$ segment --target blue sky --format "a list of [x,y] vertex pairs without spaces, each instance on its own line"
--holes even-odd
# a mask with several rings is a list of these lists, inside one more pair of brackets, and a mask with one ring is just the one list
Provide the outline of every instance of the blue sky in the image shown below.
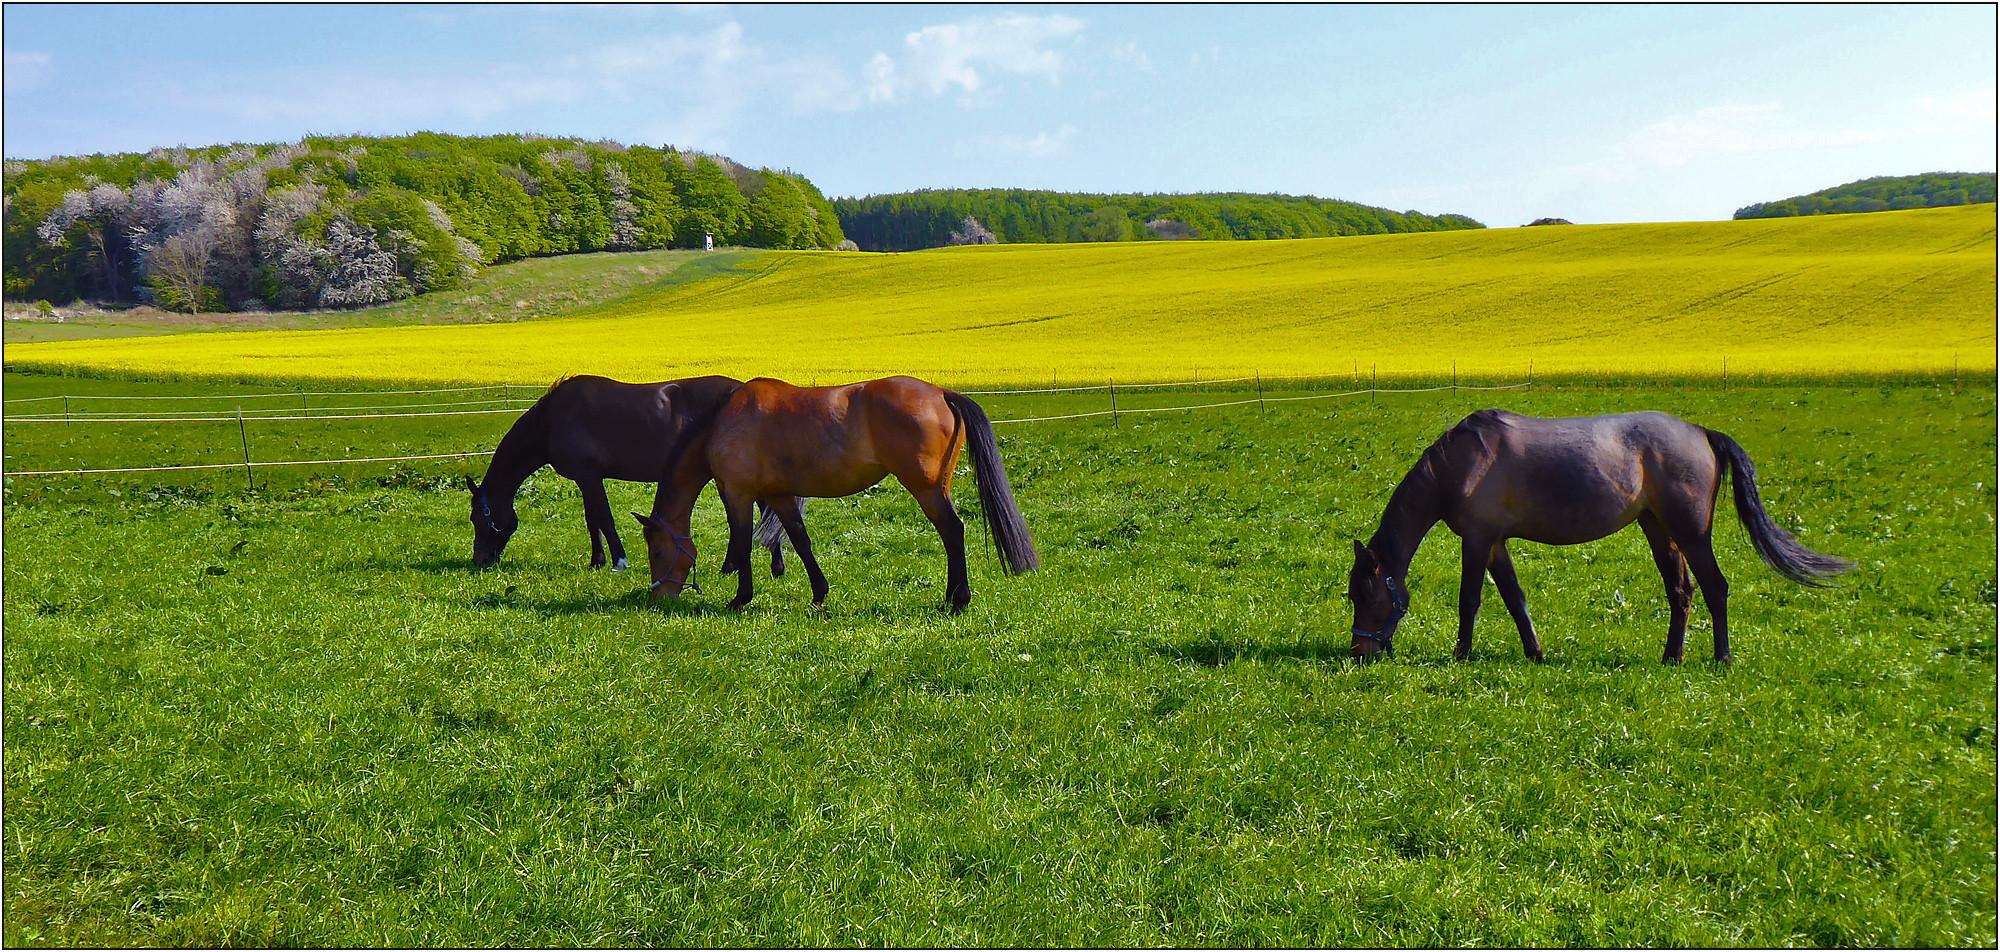
[[308,133],[539,133],[716,151],[746,164],[799,171],[832,197],[946,187],[1019,187],[1079,191],[1244,191],[1318,195],[1401,209],[1466,214],[1497,227],[1551,215],[1589,223],[1726,219],[1735,208],[1876,175],[1995,169],[1995,8],[1991,6],[911,6],[43,5],[5,5],[4,148],[10,159],[231,142],[291,142]]

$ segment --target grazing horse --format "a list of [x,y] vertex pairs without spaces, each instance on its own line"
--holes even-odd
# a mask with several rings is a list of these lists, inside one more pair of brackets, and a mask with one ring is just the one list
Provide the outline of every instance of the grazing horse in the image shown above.
[[1645,532],[1666,588],[1671,616],[1663,662],[1680,664],[1694,582],[1698,583],[1713,622],[1715,661],[1728,663],[1727,586],[1710,545],[1715,504],[1726,471],[1733,481],[1736,510],[1758,553],[1779,575],[1815,587],[1853,563],[1807,549],[1768,517],[1758,493],[1754,467],[1747,453],[1730,437],[1663,413],[1651,412],[1545,420],[1492,409],[1474,412],[1434,442],[1395,489],[1371,541],[1357,542],[1347,598],[1354,604],[1352,656],[1393,655],[1392,634],[1409,606],[1406,572],[1425,534],[1440,520],[1463,539],[1457,658],[1468,656],[1484,578],[1489,572],[1520,633],[1525,655],[1539,662],[1544,657],[1505,543],[1512,537],[1561,546],[1599,540],[1637,521]]
[[[690,581],[695,555],[688,522],[697,496],[708,481],[716,481],[730,525],[729,557],[738,563],[749,550],[751,502],[768,503],[784,527],[811,580],[815,608],[823,604],[828,586],[813,553],[794,497],[840,497],[858,493],[893,475],[916,499],[944,542],[948,560],[947,603],[955,615],[971,600],[964,547],[964,526],[949,496],[961,449],[968,447],[985,518],[1000,556],[1016,575],[1037,568],[1040,560],[1011,490],[988,416],[966,396],[910,377],[898,376],[842,386],[802,388],[764,377],[747,382],[709,421],[686,427],[667,457],[651,516],[635,514],[645,532],[655,599],[678,594]],[[746,606],[753,596],[751,573],[742,572],[732,610]]]
[[[742,383],[719,375],[636,385],[588,375],[561,379],[516,421],[495,450],[482,483],[466,477],[471,503],[475,566],[495,565],[519,523],[513,502],[522,482],[546,464],[577,484],[584,498],[586,524],[592,541],[592,569],[606,566],[605,542],[609,543],[613,571],[625,571],[628,562],[603,485],[606,478],[640,482],[657,481],[664,465],[667,448],[691,418],[710,416]],[[784,574],[778,523],[767,513],[757,539],[771,550],[773,575]]]

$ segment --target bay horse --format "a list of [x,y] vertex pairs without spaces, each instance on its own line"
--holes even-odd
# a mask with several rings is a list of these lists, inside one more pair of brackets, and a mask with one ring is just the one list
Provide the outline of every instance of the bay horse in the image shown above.
[[[475,566],[495,565],[519,523],[513,502],[522,483],[545,464],[577,484],[582,494],[592,549],[591,569],[605,567],[608,541],[613,571],[624,572],[628,562],[602,482],[607,478],[638,482],[655,482],[664,468],[667,447],[691,419],[709,416],[742,385],[731,377],[709,376],[650,383],[626,383],[599,376],[583,375],[560,379],[515,422],[494,451],[482,482],[465,477],[471,500]],[[767,510],[757,541],[771,549],[773,575],[784,574],[779,527]]]
[[1663,663],[1680,664],[1694,583],[1698,583],[1713,622],[1714,659],[1728,663],[1727,584],[1711,547],[1715,504],[1726,471],[1733,484],[1736,510],[1759,556],[1781,576],[1813,587],[1854,566],[1850,561],[1808,549],[1770,519],[1759,496],[1752,460],[1729,436],[1657,411],[1547,420],[1489,408],[1473,413],[1437,439],[1393,491],[1373,538],[1356,546],[1347,596],[1353,607],[1351,655],[1363,659],[1379,652],[1393,657],[1392,635],[1409,605],[1406,572],[1423,537],[1440,520],[1463,540],[1457,658],[1468,656],[1484,578],[1489,573],[1521,636],[1524,654],[1539,662],[1543,654],[1506,546],[1511,537],[1560,546],[1602,539],[1637,520],[1644,531],[1665,586],[1671,613]]
[[[949,495],[961,450],[969,447],[976,485],[997,552],[1015,575],[1035,569],[1040,560],[1009,483],[989,418],[976,402],[960,394],[911,377],[895,376],[842,386],[803,388],[765,377],[748,381],[708,420],[685,428],[668,455],[651,516],[634,513],[645,533],[655,600],[677,594],[690,584],[696,555],[689,525],[694,501],[707,482],[716,481],[729,522],[729,558],[741,565],[749,550],[751,503],[767,503],[782,524],[811,581],[814,607],[823,605],[828,589],[798,510],[797,497],[840,497],[858,493],[893,475],[917,501],[942,538],[948,559],[947,603],[952,614],[960,613],[971,599],[964,547],[964,526]],[[732,610],[746,606],[753,596],[751,573],[741,571]]]

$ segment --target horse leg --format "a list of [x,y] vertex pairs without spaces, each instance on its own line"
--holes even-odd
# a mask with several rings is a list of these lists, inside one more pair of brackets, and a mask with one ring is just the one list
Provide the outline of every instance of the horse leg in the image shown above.
[[738,592],[734,600],[727,605],[731,609],[740,609],[748,605],[753,596],[753,572],[748,570],[754,532],[752,500],[745,494],[722,486],[718,480],[718,488],[724,504],[729,530],[728,554],[727,561],[737,567]]
[[1459,631],[1455,656],[1462,661],[1469,656],[1472,644],[1474,626],[1483,595],[1482,591],[1488,567],[1491,562],[1497,541],[1467,537],[1463,540],[1461,586],[1459,596]]
[[[813,594],[813,607],[822,607],[828,591],[828,585],[813,553],[808,533],[795,497],[779,497],[772,500],[769,507],[777,516],[808,574]],[[777,552],[777,546],[773,545],[773,552]]]
[[1718,663],[1728,664],[1731,660],[1728,638],[1728,602],[1729,586],[1715,559],[1710,534],[1704,533],[1691,540],[1675,539],[1700,589],[1711,617],[1714,635],[1714,660]]
[[592,548],[591,568],[602,568],[607,564],[604,540],[609,539],[615,564],[614,571],[623,571],[626,566],[625,554],[615,530],[615,519],[611,511],[602,478],[582,478],[575,480],[583,498],[586,525],[590,535]]
[[1649,511],[1641,514],[1638,520],[1650,544],[1655,561],[1662,578],[1670,608],[1670,625],[1662,661],[1666,664],[1681,664],[1683,657],[1685,636],[1693,588],[1686,559],[1661,521]]
[[1524,593],[1519,584],[1505,540],[1495,545],[1488,570],[1504,603],[1519,631],[1525,656],[1537,662],[1544,662],[1544,654],[1530,620]]
[[942,487],[918,488],[899,478],[916,499],[927,517],[938,531],[946,551],[948,570],[946,595],[948,610],[953,614],[961,614],[972,598],[964,543],[965,527],[950,498],[948,490]]

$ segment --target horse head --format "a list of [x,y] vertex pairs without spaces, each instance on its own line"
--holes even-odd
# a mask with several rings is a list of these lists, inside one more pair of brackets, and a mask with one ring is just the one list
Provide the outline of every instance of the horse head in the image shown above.
[[468,475],[464,480],[471,495],[470,518],[474,533],[474,548],[473,561],[476,566],[484,567],[496,564],[518,524],[518,519],[510,500],[503,501],[496,506],[481,485]]
[[691,536],[677,533],[659,518],[634,512],[634,516],[640,524],[648,555],[651,580],[650,590],[655,601],[679,595],[683,589],[691,589],[700,595],[701,589],[694,579],[696,549]]
[[1355,564],[1351,572],[1347,597],[1353,607],[1351,656],[1357,658],[1370,658],[1379,653],[1393,658],[1392,636],[1409,605],[1407,590],[1402,581],[1385,572],[1378,557],[1362,543],[1355,541]]

